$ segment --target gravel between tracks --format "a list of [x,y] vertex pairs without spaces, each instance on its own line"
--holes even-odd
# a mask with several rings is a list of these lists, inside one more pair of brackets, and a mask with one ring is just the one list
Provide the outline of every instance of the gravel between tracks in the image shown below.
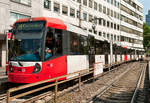
[[132,97],[134,93],[136,86],[138,80],[141,72],[142,68],[145,69],[146,65],[143,64],[143,65],[138,64],[135,68],[130,69],[130,71],[124,74],[118,81],[113,84],[111,88],[107,90],[104,94],[97,96],[93,102],[91,103],[100,103],[98,102],[102,103],[100,102],[105,103],[130,103],[132,99]]
[[[115,71],[110,72],[105,75],[102,76],[98,78],[93,82],[91,81],[93,80],[88,81],[81,86],[81,91],[77,88],[76,88],[72,90],[67,93],[62,94],[64,95],[59,96],[57,102],[60,103],[84,103],[87,101],[84,101],[90,98],[100,89],[105,86],[109,84],[112,80],[113,79],[121,73],[125,71],[126,69],[131,68],[137,65],[139,63],[137,62],[133,62],[135,63],[124,64],[116,68],[119,68],[114,70]],[[48,103],[53,103],[53,100],[52,100]]]

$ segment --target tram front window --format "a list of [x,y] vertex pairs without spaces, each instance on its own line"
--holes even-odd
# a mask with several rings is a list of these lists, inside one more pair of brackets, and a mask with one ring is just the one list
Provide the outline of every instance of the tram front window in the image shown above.
[[19,39],[15,39],[14,44],[12,50],[13,48],[14,52],[15,56],[14,54],[12,58],[11,59],[11,60],[15,60],[16,62],[16,60],[25,61],[40,61],[41,59],[41,39],[21,39],[23,40]]
[[42,47],[42,37],[44,32],[44,28],[45,22],[37,21],[39,22],[31,22],[21,23],[15,24],[15,31],[14,33],[15,37],[13,43],[11,44],[12,46],[12,52],[10,53],[14,53],[11,55],[13,55],[10,60],[12,60],[17,61],[15,60],[24,61],[41,61]]

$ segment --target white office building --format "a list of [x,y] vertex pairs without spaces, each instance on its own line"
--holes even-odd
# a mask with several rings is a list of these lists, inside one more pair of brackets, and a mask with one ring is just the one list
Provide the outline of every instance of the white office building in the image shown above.
[[97,38],[98,38],[109,41],[110,42],[116,43],[118,45],[128,47],[126,48],[141,50],[143,49],[143,43],[142,45],[143,37],[143,31],[142,27],[143,23],[143,15],[142,11],[143,7],[137,0],[0,0],[0,66],[5,67],[6,59],[6,46],[5,39],[6,35],[3,33],[6,31],[10,29],[11,29],[11,25],[18,19],[26,17],[42,17],[40,16],[49,17],[53,17],[58,18],[62,20],[67,24],[69,25],[69,24],[82,28],[89,34],[93,35]]

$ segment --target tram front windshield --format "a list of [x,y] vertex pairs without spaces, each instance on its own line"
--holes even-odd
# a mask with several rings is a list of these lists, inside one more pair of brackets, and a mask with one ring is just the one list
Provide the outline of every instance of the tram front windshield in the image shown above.
[[9,59],[15,61],[17,60],[22,61],[41,61],[42,47],[42,37],[44,32],[44,28],[45,22],[40,21],[36,22],[38,21],[34,22],[19,23],[15,24],[15,31],[14,33],[15,37],[13,41],[12,48],[12,52],[10,53],[13,53],[11,58]]

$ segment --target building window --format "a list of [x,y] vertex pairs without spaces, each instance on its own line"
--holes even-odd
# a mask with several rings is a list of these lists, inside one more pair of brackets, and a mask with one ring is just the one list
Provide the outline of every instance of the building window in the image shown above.
[[94,17],[94,24],[97,24],[97,17]]
[[103,20],[103,26],[106,26],[106,20]]
[[60,4],[58,3],[54,3],[54,12],[58,12],[59,14],[60,10]]
[[31,6],[31,0],[10,0],[16,2],[27,5]]
[[106,8],[107,7],[103,6],[103,13],[106,14]]
[[102,32],[99,32],[99,36],[102,36]]
[[117,6],[117,1],[115,0],[114,2],[114,6]]
[[75,9],[71,8],[70,9],[70,15],[71,17],[75,17]]
[[114,18],[117,18],[117,14],[114,10]]
[[81,3],[81,0],[77,0],[78,3]]
[[83,20],[87,21],[87,13],[83,13]]
[[89,0],[89,7],[92,8],[93,6],[92,0]]
[[92,33],[92,30],[90,28],[89,31],[90,32]]
[[98,35],[97,34],[97,31],[94,30],[94,34]]
[[10,23],[11,25],[14,24],[15,21],[19,19],[25,18],[29,18],[30,16],[25,15],[17,13],[11,12],[10,13]]
[[51,1],[47,0],[44,0],[44,8],[51,9]]
[[120,3],[118,1],[117,6],[119,9],[120,7]]
[[114,28],[116,31],[116,24],[114,24]]
[[117,18],[119,19],[120,18],[120,14],[118,12]]
[[102,12],[102,6],[103,5],[99,4],[99,12]]
[[62,6],[62,14],[67,15],[68,15],[68,7],[66,6]]
[[107,15],[110,15],[110,10],[111,9],[107,8]]
[[111,10],[111,17],[113,17],[113,10]]
[[113,0],[111,0],[111,4],[113,5]]
[[113,34],[111,34],[111,40],[113,40]]
[[107,39],[109,39],[109,34],[107,34]]
[[98,3],[94,2],[94,9],[97,10],[97,4]]
[[117,38],[118,42],[120,39],[120,37],[118,35]]
[[80,14],[80,13],[77,9],[76,16],[77,14],[77,18],[79,18]]
[[98,19],[99,23],[99,25],[102,25],[102,18]]
[[117,30],[121,29],[120,28],[119,24],[118,26],[117,24]]
[[92,22],[92,15],[89,15],[89,22]]
[[107,22],[107,27],[111,26],[110,25],[110,22],[108,20]]
[[114,41],[116,41],[116,35],[114,35]]
[[111,22],[111,28],[113,28],[113,22]]
[[87,0],[83,0],[83,5],[87,6]]
[[106,38],[106,34],[107,33],[103,32],[103,37]]

